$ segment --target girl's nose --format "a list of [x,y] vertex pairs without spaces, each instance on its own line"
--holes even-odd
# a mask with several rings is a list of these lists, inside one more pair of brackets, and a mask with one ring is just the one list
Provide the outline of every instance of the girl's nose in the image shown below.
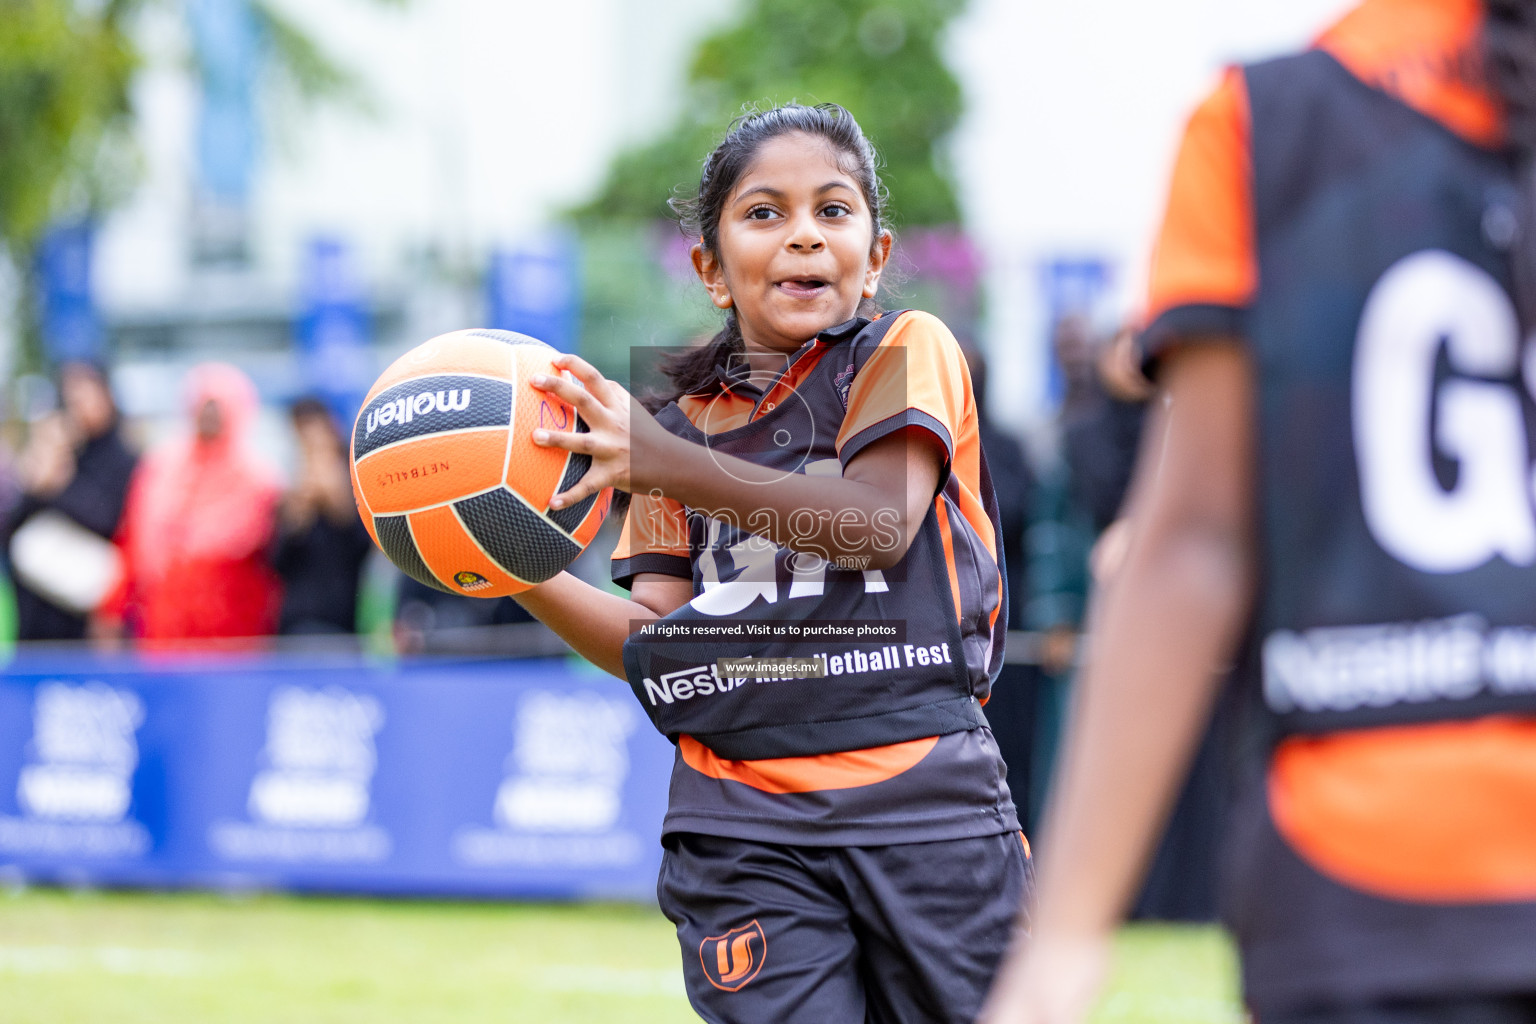
[[815,221],[814,217],[796,217],[787,241],[790,248],[796,251],[818,251],[826,246],[825,239]]

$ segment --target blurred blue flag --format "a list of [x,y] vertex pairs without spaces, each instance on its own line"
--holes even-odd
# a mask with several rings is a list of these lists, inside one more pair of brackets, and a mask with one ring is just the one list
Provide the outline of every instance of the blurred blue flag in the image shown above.
[[202,102],[197,125],[198,178],[204,194],[239,207],[248,199],[258,146],[258,132],[254,108],[254,97],[261,60],[261,28],[248,0],[188,0],[186,8],[202,86]]
[[1107,291],[1111,281],[1111,264],[1104,257],[1058,257],[1046,261],[1042,268],[1042,283],[1051,325],[1066,315],[1092,316],[1099,301]]
[[[1091,320],[1112,283],[1112,266],[1109,260],[1095,256],[1054,257],[1043,262],[1040,269],[1040,280],[1047,312],[1047,332],[1053,332],[1057,323],[1066,316],[1077,316]],[[1055,358],[1052,345],[1048,343],[1044,349],[1047,366],[1047,397],[1053,406],[1059,404],[1065,391],[1065,384],[1060,367]]]
[[530,335],[562,351],[575,352],[579,295],[579,255],[575,241],[567,235],[552,234],[512,247],[498,248],[492,252],[487,281],[487,302],[490,327]]
[[350,425],[373,378],[374,361],[369,345],[369,321],[354,252],[349,243],[335,237],[315,237],[308,242],[303,256],[299,313],[294,329],[307,389],[325,400],[344,428]]
[[95,360],[102,356],[103,328],[92,298],[91,265],[95,229],[92,223],[84,220],[57,224],[45,232],[37,251],[37,264],[40,283],[41,328],[45,352],[55,364],[71,360]]

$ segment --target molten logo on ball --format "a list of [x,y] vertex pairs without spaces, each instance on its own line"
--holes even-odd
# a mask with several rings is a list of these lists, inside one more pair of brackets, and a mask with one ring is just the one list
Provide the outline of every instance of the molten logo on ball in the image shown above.
[[468,408],[471,395],[470,388],[452,390],[427,392],[400,398],[384,404],[368,412],[365,425],[367,434],[371,434],[379,427],[398,422],[402,424],[409,423],[417,416],[423,416],[435,411],[441,412],[462,411]]

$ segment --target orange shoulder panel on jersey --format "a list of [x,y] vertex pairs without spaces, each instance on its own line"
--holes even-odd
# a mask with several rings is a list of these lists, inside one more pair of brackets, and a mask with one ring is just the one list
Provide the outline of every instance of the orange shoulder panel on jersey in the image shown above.
[[1270,809],[1276,826],[1292,848],[1320,872],[1351,887],[1392,899],[1425,902],[1480,902],[1536,899],[1536,720],[1496,717],[1466,722],[1447,722],[1344,732],[1321,737],[1299,736],[1284,740],[1273,754],[1268,785]]
[[1499,105],[1482,84],[1481,32],[1483,21],[1483,0],[1365,0],[1322,34],[1316,43],[1363,81],[1394,96],[1476,144],[1491,147],[1503,140],[1503,116]]
[[729,760],[721,758],[700,742],[686,734],[679,737],[678,750],[684,762],[696,771],[711,778],[735,781],[764,792],[780,794],[811,792],[854,788],[883,782],[912,768],[936,746],[939,737],[923,738],[885,746],[831,754],[758,760]]
[[686,514],[681,504],[667,497],[637,494],[632,497],[620,537],[613,554],[613,559],[626,558],[643,553],[653,553],[689,557],[688,529]]
[[981,452],[977,412],[969,369],[958,343],[943,322],[927,313],[915,311],[903,314],[856,376],[849,390],[847,412],[835,443],[845,464],[866,445],[905,425],[918,425],[934,433],[945,447],[948,458],[945,470],[960,481],[956,506],[990,553],[996,555],[996,537],[981,500],[980,466]]
[[1226,72],[1218,86],[1190,117],[1175,164],[1163,222],[1152,253],[1146,321],[1152,323],[1169,310],[1183,306],[1247,307],[1257,288],[1248,103],[1242,72],[1234,68]]
[[[957,341],[942,322],[930,314],[914,311],[902,314],[855,377],[848,392],[846,412],[835,444],[845,462],[867,443],[912,421],[933,431],[942,442],[951,461],[956,457],[956,440],[967,417],[975,418],[969,373]],[[910,409],[922,415],[904,418]]]

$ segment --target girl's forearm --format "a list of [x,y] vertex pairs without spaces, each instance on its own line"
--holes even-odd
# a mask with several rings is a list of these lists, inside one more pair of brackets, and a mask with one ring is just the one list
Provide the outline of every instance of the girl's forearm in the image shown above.
[[[675,449],[635,476],[640,482],[639,490],[660,493],[706,515],[724,520],[786,548],[869,569],[886,569],[904,557],[910,541],[910,527],[915,527],[931,501],[941,456],[927,457],[926,448],[915,458],[909,457],[909,444],[898,434],[860,454],[862,480],[841,475],[813,476],[768,468],[679,439]],[[915,506],[909,494],[918,494]]]
[[561,637],[578,653],[599,667],[620,678],[626,678],[621,648],[631,632],[631,623],[653,621],[660,617],[655,611],[635,601],[601,590],[567,572],[562,573],[529,590],[513,596],[518,603]]
[[1174,537],[1134,553],[1093,609],[1089,651],[1075,694],[1068,734],[1043,833],[1041,902],[1034,920],[1039,935],[1080,936],[1107,933],[1125,913],[1208,718],[1220,673],[1246,614],[1248,569],[1242,544],[1219,536],[1193,534]]

